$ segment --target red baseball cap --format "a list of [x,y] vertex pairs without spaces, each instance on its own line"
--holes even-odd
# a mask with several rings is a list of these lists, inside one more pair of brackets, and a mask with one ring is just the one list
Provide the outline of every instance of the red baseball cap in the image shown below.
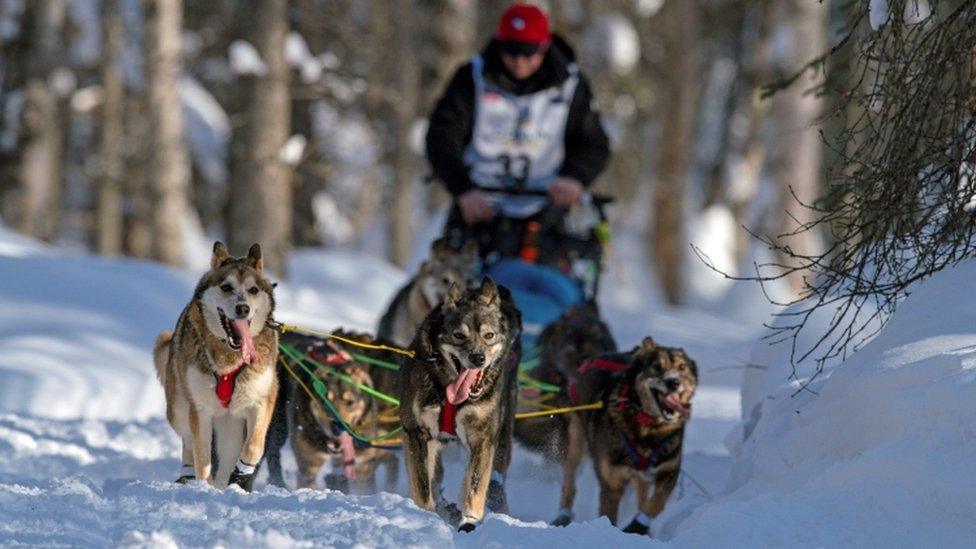
[[506,9],[499,22],[497,37],[500,41],[514,41],[527,43],[544,44],[551,41],[548,18],[544,12],[534,5],[526,4],[515,4]]

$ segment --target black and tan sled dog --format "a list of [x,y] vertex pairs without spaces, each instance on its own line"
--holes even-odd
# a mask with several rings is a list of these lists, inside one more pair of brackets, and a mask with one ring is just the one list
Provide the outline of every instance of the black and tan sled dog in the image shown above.
[[[200,280],[191,300],[179,317],[174,331],[160,333],[154,346],[155,367],[166,396],[167,419],[182,441],[182,475],[179,480],[204,479],[218,487],[235,484],[249,491],[252,485],[255,469],[264,452],[265,437],[275,404],[278,388],[275,366],[277,355],[278,333],[272,328],[274,307],[273,284],[263,276],[263,261],[259,245],[254,243],[246,257],[231,258],[224,244],[216,242],[213,248],[211,268]],[[212,472],[212,442],[216,442],[217,472]]]
[[[526,373],[537,380],[562,388],[562,392],[550,395],[534,394],[532,388],[523,388],[521,394],[528,399],[547,398],[546,404],[557,407],[572,406],[567,390],[570,384],[575,382],[578,367],[588,360],[618,350],[608,326],[600,318],[595,306],[582,306],[572,308],[547,326],[538,337],[539,364]],[[572,521],[572,502],[575,497],[575,485],[573,478],[586,449],[582,419],[579,414],[560,414],[516,421],[514,433],[516,440],[528,449],[542,453],[548,462],[561,463],[568,478],[564,480],[559,513],[552,524],[564,527]]]
[[[466,290],[453,285],[443,303],[433,309],[421,326],[411,346],[416,356],[405,361],[401,373],[400,415],[404,431],[405,456],[412,500],[422,508],[438,512],[462,531],[470,531],[483,520],[490,486],[503,492],[503,485],[492,477],[504,477],[511,459],[512,437],[516,399],[516,373],[520,352],[521,317],[508,290],[485,278],[478,289]],[[470,456],[462,483],[460,510],[444,502],[440,495],[443,470],[440,456],[443,443],[458,439],[469,450]],[[504,495],[494,499],[504,505]]]
[[[682,349],[659,346],[646,337],[640,346],[627,353],[604,355],[583,363],[577,372],[577,381],[569,386],[571,400],[581,403],[601,402],[605,405],[601,409],[578,412],[584,429],[586,446],[593,461],[600,488],[599,512],[616,524],[619,504],[626,487],[631,481],[635,481],[639,513],[623,530],[632,533],[647,534],[650,530],[650,520],[660,514],[674,488],[680,472],[684,428],[691,411],[691,400],[697,387],[698,377],[696,364]],[[573,474],[565,474],[563,494],[575,493]],[[651,482],[654,486],[653,495],[647,496]],[[567,463],[567,468],[575,469],[577,463]],[[572,506],[570,500],[563,506]]]
[[[309,395],[313,381],[306,372],[289,358],[288,365],[302,380],[303,387],[285,371],[283,366],[279,368],[279,382],[282,388],[267,438],[266,453],[270,484],[284,487],[280,453],[285,441],[290,439],[297,466],[297,488],[315,488],[318,474],[327,460],[331,462],[333,473],[325,478],[326,487],[350,493],[353,484],[357,493],[367,494],[375,491],[375,471],[380,464],[386,464],[387,488],[392,489],[396,482],[398,466],[395,456],[390,452],[371,447],[357,447],[352,437],[328,411],[317,394]],[[367,387],[373,387],[371,366],[354,358],[357,348],[338,339],[327,339],[290,332],[281,335],[282,342],[291,346],[314,362],[305,362],[325,388],[326,395],[341,418],[359,431],[370,436],[386,434],[385,426],[377,422],[381,406],[374,398],[333,373],[337,372]],[[374,343],[370,334],[337,330],[332,333],[343,338],[364,343]]]

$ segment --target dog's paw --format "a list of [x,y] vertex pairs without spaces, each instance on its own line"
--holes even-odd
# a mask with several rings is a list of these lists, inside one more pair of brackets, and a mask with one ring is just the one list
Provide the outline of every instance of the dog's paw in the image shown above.
[[329,474],[324,477],[325,486],[329,489],[339,491],[346,494],[350,493],[350,484],[349,480],[345,475],[339,474]]
[[508,509],[506,493],[504,485],[500,482],[492,479],[489,484],[486,503],[491,512],[508,514]]
[[235,485],[247,492],[251,492],[255,476],[255,473],[247,473],[240,471],[236,466],[234,470],[231,474],[228,485]]
[[193,475],[182,475],[177,480],[176,478],[175,483],[180,484],[187,484],[196,479],[194,478],[197,478]]
[[436,434],[436,438],[439,442],[446,443],[454,442],[459,440],[457,435],[441,431]]
[[561,514],[555,518],[550,524],[552,526],[561,527],[565,527],[572,523],[572,516]]
[[447,523],[453,525],[457,525],[461,522],[462,514],[457,505],[453,503],[438,503],[435,509],[436,513]]
[[458,526],[458,531],[461,532],[468,533],[474,530],[480,522],[480,520],[469,516],[465,516]]
[[649,527],[642,524],[635,519],[634,518],[623,530],[624,533],[643,535],[648,535],[650,530]]

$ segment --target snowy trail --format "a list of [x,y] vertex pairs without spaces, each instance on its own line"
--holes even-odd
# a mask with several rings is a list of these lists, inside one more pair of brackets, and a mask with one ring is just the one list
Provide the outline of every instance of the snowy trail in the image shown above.
[[204,485],[179,486],[165,480],[177,464],[171,455],[177,445],[166,423],[160,419],[138,422],[92,420],[78,421],[33,419],[8,414],[0,417],[0,450],[7,457],[0,470],[0,537],[9,542],[45,545],[61,544],[74,546],[153,545],[205,546],[222,543],[234,546],[291,546],[305,539],[317,545],[414,546],[480,546],[489,541],[509,545],[549,541],[588,545],[610,541],[621,546],[638,546],[635,540],[611,529],[577,526],[564,530],[543,529],[541,524],[527,524],[504,517],[493,517],[473,537],[457,534],[434,515],[420,510],[400,495],[346,496],[335,492],[302,490],[295,492],[269,487],[247,495],[235,489],[218,491]]

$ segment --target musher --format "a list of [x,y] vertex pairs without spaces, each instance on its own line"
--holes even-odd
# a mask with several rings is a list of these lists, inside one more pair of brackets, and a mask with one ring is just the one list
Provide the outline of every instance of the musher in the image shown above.
[[575,55],[566,42],[550,32],[548,17],[538,7],[517,3],[506,10],[499,21],[497,33],[480,54],[458,70],[432,113],[426,140],[426,153],[436,176],[454,197],[454,206],[445,229],[446,236],[458,248],[469,237],[478,240],[485,272],[510,289],[523,313],[528,345],[540,330],[571,306],[594,300],[601,254],[594,227],[602,216],[586,190],[607,164],[610,149],[587,82],[574,62]]

